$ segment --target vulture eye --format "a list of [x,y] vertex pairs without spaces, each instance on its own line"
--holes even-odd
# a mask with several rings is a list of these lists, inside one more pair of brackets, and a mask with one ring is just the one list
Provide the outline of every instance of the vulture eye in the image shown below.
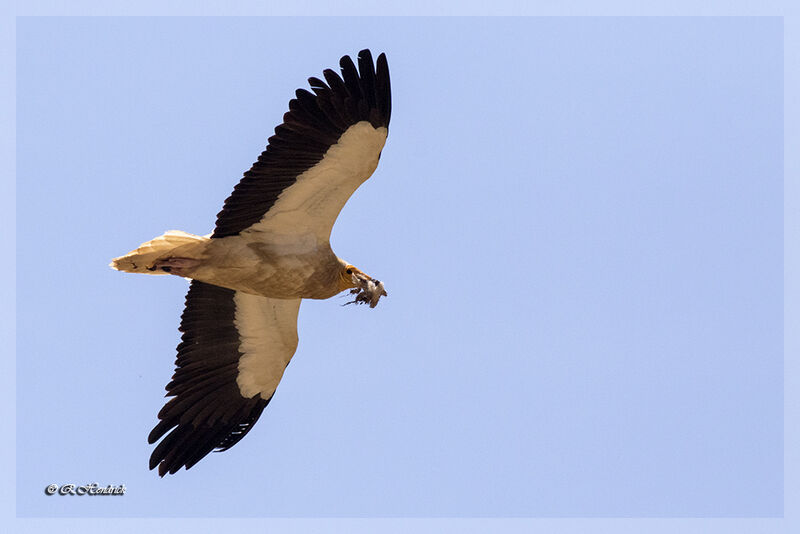
[[347,274],[351,274],[353,273],[352,269],[348,268],[346,271]]

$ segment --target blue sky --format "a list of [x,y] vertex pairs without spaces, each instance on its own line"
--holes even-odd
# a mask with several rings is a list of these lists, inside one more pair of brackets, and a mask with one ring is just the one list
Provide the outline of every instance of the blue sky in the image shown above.
[[[17,25],[17,515],[40,517],[252,516],[257,517],[757,517],[783,514],[783,60],[781,19],[23,19]],[[107,260],[168,229],[207,233],[223,200],[262,148],[296,86],[365,46],[388,54],[395,97],[390,135],[377,173],[348,203],[333,232],[336,252],[386,282],[390,297],[375,310],[340,308],[341,300],[303,303],[300,315],[300,346],[275,398],[256,427],[239,445],[165,481],[146,471],[147,437],[172,370],[185,283],[177,279],[128,276],[107,269]],[[115,502],[45,498],[45,484],[71,482],[125,483],[130,493]]]

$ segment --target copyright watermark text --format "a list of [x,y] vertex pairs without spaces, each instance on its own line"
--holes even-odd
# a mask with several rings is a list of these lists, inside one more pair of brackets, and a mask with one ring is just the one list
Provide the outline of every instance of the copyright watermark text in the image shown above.
[[45,489],[45,495],[124,495],[126,490],[125,485],[121,484],[116,486],[110,485],[102,487],[95,483],[83,485],[69,484],[58,485],[56,484],[49,484]]

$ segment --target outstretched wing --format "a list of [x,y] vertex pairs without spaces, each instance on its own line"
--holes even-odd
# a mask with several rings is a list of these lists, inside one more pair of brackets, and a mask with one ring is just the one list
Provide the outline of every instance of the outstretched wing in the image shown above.
[[325,82],[313,77],[308,79],[313,93],[298,88],[282,124],[276,127],[267,147],[236,187],[218,215],[213,239],[249,232],[259,232],[289,238],[312,235],[320,242],[327,242],[335,220],[348,198],[374,171],[386,139],[391,111],[391,93],[388,66],[384,53],[379,56],[374,66],[370,50],[362,50],[358,56],[358,69],[348,55],[340,59],[342,78],[330,69],[323,71]]
[[180,328],[183,334],[178,350],[175,375],[166,388],[171,399],[158,414],[160,421],[147,438],[151,444],[161,439],[150,458],[150,470],[159,465],[159,475],[173,474],[184,466],[188,469],[214,449],[222,451],[233,446],[247,434],[270,401],[297,346],[298,340],[296,326],[300,300],[281,300],[251,295],[192,280],[187,296]]

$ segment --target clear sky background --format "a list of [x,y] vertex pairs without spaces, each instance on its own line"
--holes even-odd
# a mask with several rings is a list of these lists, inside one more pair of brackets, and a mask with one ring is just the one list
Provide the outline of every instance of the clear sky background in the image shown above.
[[[775,517],[783,515],[783,41],[781,19],[588,19],[243,19],[77,19],[19,19],[17,27],[17,515],[28,517]],[[186,283],[178,278],[125,275],[108,269],[108,260],[169,229],[208,233],[225,197],[265,145],[296,87],[364,47],[388,54],[394,98],[389,138],[377,172],[350,200],[333,231],[334,251],[385,282],[390,295],[376,310],[340,306],[344,299],[302,303],[299,348],[274,399],[252,432],[234,448],[164,480],[147,470],[147,434],[155,422],[173,366]],[[70,499],[44,496],[47,483],[126,484],[125,498]]]

